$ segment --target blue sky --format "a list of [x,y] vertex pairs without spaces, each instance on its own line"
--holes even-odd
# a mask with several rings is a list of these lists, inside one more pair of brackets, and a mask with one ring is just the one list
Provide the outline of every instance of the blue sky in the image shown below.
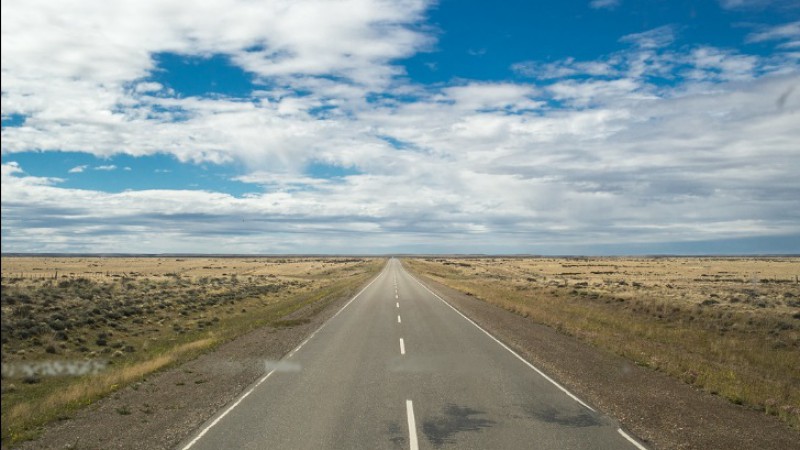
[[277,253],[474,253],[609,254],[800,253],[800,88],[800,5],[796,1],[744,0],[672,1],[592,0],[560,2],[301,0],[290,2],[223,0],[199,4],[156,0],[131,2],[3,2],[2,14],[2,252]]

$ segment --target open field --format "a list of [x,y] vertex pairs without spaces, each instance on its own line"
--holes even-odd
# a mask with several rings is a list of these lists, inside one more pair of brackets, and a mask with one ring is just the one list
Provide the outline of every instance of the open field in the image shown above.
[[189,359],[221,343],[261,326],[284,327],[306,322],[329,302],[362,284],[382,268],[383,260],[354,258],[250,258],[2,257],[2,437],[4,445],[34,436],[43,423],[70,416],[73,411],[125,386],[138,381],[154,371]]
[[408,267],[446,285],[623,356],[640,365],[664,372],[689,384],[780,418],[795,428],[800,428],[800,328],[800,258],[418,258],[405,261]]

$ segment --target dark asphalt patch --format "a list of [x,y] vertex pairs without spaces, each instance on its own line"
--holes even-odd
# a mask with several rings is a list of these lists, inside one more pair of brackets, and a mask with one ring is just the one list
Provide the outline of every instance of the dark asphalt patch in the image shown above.
[[523,408],[530,418],[543,422],[556,424],[567,427],[573,427],[577,428],[582,427],[600,426],[602,424],[597,415],[585,410],[575,413],[564,412],[548,406],[542,405],[525,405]]
[[396,445],[403,447],[405,447],[405,440],[406,442],[405,434],[405,430],[397,423],[390,423],[387,428],[388,435],[390,436],[389,441]]
[[436,446],[440,446],[446,443],[450,443],[455,442],[454,436],[456,433],[470,431],[478,431],[492,426],[496,423],[489,419],[474,417],[485,413],[468,407],[464,407],[453,404],[448,404],[443,410],[443,414],[433,419],[424,421],[422,428],[424,435]]

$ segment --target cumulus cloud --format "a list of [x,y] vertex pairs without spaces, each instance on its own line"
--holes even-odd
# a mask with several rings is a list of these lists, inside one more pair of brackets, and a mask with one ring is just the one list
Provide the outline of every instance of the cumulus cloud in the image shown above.
[[88,167],[88,165],[79,165],[69,169],[68,173],[83,173]]
[[[358,147],[350,155],[337,145],[328,154],[338,163],[354,162],[364,172],[333,180],[272,171],[251,172],[240,179],[265,186],[265,192],[240,198],[211,192],[147,191],[111,194],[66,189],[25,177],[18,166],[9,167],[10,179],[3,179],[4,227],[16,237],[13,242],[27,242],[49,229],[49,249],[61,248],[54,236],[70,233],[105,242],[133,241],[135,235],[160,230],[134,248],[158,251],[186,251],[199,242],[243,252],[275,252],[311,241],[330,251],[364,251],[387,248],[382,236],[391,236],[396,245],[475,244],[489,238],[500,246],[525,245],[521,248],[533,252],[543,242],[564,246],[579,238],[611,243],[624,237],[628,242],[728,238],[791,233],[800,218],[792,207],[799,193],[791,168],[800,167],[795,147],[800,136],[795,126],[800,103],[790,96],[783,112],[774,109],[774,99],[797,81],[796,77],[765,78],[745,90],[723,85],[701,95],[653,99],[636,103],[608,101],[605,107],[526,115],[504,110],[477,110],[458,103],[458,91],[432,95],[425,101],[372,111],[360,120],[407,146],[399,149],[382,140],[335,133],[330,136]],[[337,239],[358,240],[344,249],[335,244]],[[527,99],[533,91],[519,90],[518,99]],[[320,236],[331,237],[327,245]]]
[[[427,6],[425,1],[348,0],[328,1],[306,0],[287,3],[235,0],[189,5],[179,1],[105,2],[89,0],[75,3],[69,7],[37,0],[4,2],[2,24],[3,60],[3,113],[29,116],[26,126],[3,135],[4,152],[59,149],[85,151],[104,156],[119,151],[142,155],[165,150],[188,160],[225,161],[232,157],[214,143],[221,136],[211,136],[211,143],[194,150],[173,149],[183,139],[164,129],[165,140],[173,142],[164,149],[161,142],[153,142],[153,133],[144,133],[154,116],[163,122],[196,118],[198,125],[223,108],[244,108],[240,105],[189,100],[185,103],[160,104],[167,101],[153,96],[164,87],[155,82],[140,82],[156,69],[153,55],[166,52],[181,55],[226,54],[232,62],[258,77],[274,79],[271,84],[287,87],[290,93],[317,78],[335,77],[353,86],[348,98],[362,98],[371,91],[384,89],[401,70],[390,61],[410,55],[429,44],[430,38],[412,28]],[[292,100],[279,92],[273,92],[286,111]]]
[[[213,191],[147,190],[112,193],[66,188],[61,179],[32,177],[15,161],[2,165],[3,251],[81,251],[214,252],[270,253],[308,251],[353,252],[440,249],[506,249],[533,252],[577,243],[664,242],[796,233],[800,217],[796,207],[800,100],[791,90],[800,83],[796,60],[789,55],[755,56],[709,46],[675,48],[676,30],[672,25],[622,37],[626,49],[592,60],[523,61],[512,66],[517,81],[490,82],[469,80],[426,86],[407,81],[394,61],[430,47],[432,41],[418,26],[427,4],[421,1],[249,2],[231,0],[215,4],[153,1],[128,5],[86,2],[66,11],[51,2],[10,2],[3,11],[3,114],[25,114],[25,124],[2,129],[3,155],[35,150],[83,151],[97,156],[170,154],[183,164],[231,164],[242,168],[236,180],[261,186],[261,191],[238,197]],[[155,69],[153,55],[162,52],[191,55],[223,54],[258,80],[251,98],[176,96],[146,77]],[[789,42],[794,31],[776,27],[751,34],[752,42]],[[322,179],[306,172],[313,163],[348,169],[347,175]],[[79,173],[90,166],[76,166],[69,173]],[[112,163],[95,169],[115,170]]]
[[[260,75],[293,74],[338,74],[359,79],[388,70],[381,67],[390,59],[409,55],[426,42],[426,38],[405,26],[418,19],[426,5],[424,1],[346,0],[329,1],[304,0],[287,3],[228,0],[187,6],[179,1],[116,2],[112,5],[96,0],[77,2],[67,8],[44,1],[7,2],[3,25],[5,69],[22,78],[90,78],[97,81],[117,82],[144,77],[153,66],[152,53],[167,52],[190,55],[202,55],[214,53],[230,54],[247,69]],[[31,64],[34,56],[41,57],[39,64]],[[147,90],[155,85],[142,85]]]

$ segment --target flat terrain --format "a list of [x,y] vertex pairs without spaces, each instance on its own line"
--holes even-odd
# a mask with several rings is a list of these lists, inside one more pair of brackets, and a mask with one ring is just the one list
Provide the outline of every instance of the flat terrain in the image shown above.
[[[47,272],[41,258],[23,259],[14,273],[3,258],[3,447],[54,448],[213,448],[222,442],[256,448],[332,447],[413,448],[409,412],[413,410],[418,448],[529,448],[532,441],[540,448],[633,448],[620,429],[651,448],[797,449],[800,433],[792,424],[797,415],[798,295],[794,277],[799,259],[632,258],[438,258],[402,260],[407,272],[394,260],[375,278],[386,260],[338,258],[66,258]],[[79,377],[42,375],[6,377],[6,366],[45,361],[108,361],[101,373]],[[448,304],[458,309],[576,396],[571,397],[455,312]],[[45,333],[20,335],[34,326],[48,326]],[[78,401],[64,403],[64,392],[78,392]],[[99,305],[99,312],[87,313],[85,305]],[[105,389],[86,390],[86,381]],[[742,380],[755,380],[752,386],[742,387]],[[352,295],[374,280],[357,298]]]
[[777,417],[796,429],[800,428],[800,328],[800,258],[427,258],[408,261],[409,267],[445,285],[621,356],[635,364],[662,372],[686,383],[729,400]]
[[[3,445],[36,436],[44,423],[71,418],[74,412],[127,385],[140,382],[150,373],[188,360],[238,336],[263,327],[282,329],[306,324],[331,302],[349,293],[376,273],[383,264],[381,260],[345,258],[84,258],[2,257],[2,354],[3,370],[2,401]],[[122,416],[131,414],[129,407],[122,405],[117,413]]]
[[281,370],[270,371],[231,406],[223,409],[177,447],[185,450],[229,448],[270,448],[283,449],[316,448],[410,449],[451,448],[529,448],[533,442],[538,448],[607,449],[637,448],[620,431],[615,421],[585,404],[542,375],[466,319],[408,274],[394,258],[376,280],[300,347],[285,358]]
[[782,450],[800,448],[800,430],[790,428],[786,423],[753,408],[735,404],[718,395],[711,394],[647,366],[635,364],[630,360],[551,327],[537,323],[523,316],[443,285],[417,273],[416,276],[449,303],[591,405],[615,418],[622,426],[637,436],[647,448],[660,449]]

